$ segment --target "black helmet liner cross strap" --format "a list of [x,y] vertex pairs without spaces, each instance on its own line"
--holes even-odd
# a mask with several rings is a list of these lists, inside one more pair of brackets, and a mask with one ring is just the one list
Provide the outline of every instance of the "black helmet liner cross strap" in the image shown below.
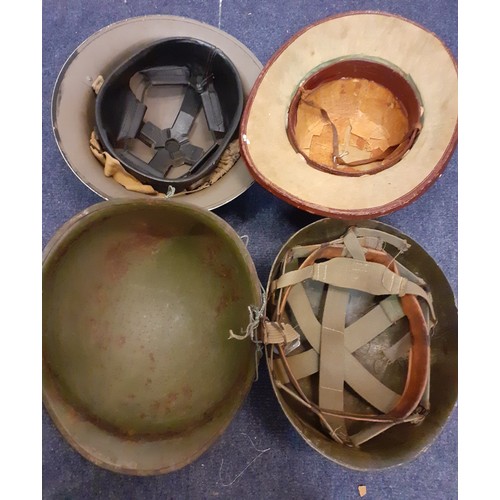
[[[95,112],[96,116],[96,132],[105,150],[120,161],[126,170],[141,181],[151,185],[158,191],[166,193],[170,185],[178,192],[205,177],[212,172],[223,152],[237,131],[243,107],[243,92],[239,74],[233,64],[221,50],[206,42],[192,38],[168,38],[153,44],[137,53],[111,73],[105,80],[97,95]],[[172,125],[163,129],[145,118],[147,107],[143,101],[147,90],[158,86],[182,86],[185,90],[181,106]],[[211,146],[203,148],[192,143],[190,139],[190,132],[197,116],[202,108],[212,140]],[[136,154],[131,145],[131,141],[136,139],[146,145],[152,158],[148,161]],[[143,80],[139,99],[131,88],[131,79],[137,75]],[[187,166],[176,176],[176,168]]]

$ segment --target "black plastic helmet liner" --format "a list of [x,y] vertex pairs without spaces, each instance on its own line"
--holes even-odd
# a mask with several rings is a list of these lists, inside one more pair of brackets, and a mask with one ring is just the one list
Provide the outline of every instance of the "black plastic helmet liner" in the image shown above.
[[[143,182],[150,184],[158,191],[167,192],[170,185],[178,192],[208,175],[215,167],[220,157],[237,130],[243,109],[243,92],[239,74],[230,59],[218,48],[200,40],[182,37],[165,39],[155,43],[137,53],[111,73],[102,86],[96,99],[96,132],[105,150],[120,161],[126,170]],[[171,127],[164,129],[144,119],[148,107],[142,101],[148,86],[185,85],[185,91],[181,106]],[[212,145],[204,149],[189,142],[189,133],[196,117],[202,108],[213,140]],[[148,163],[131,152],[130,143],[131,139],[138,139],[152,150],[153,156]],[[131,89],[131,79],[139,73],[146,84],[140,100]],[[187,165],[189,169],[177,177],[166,178],[172,168]]]

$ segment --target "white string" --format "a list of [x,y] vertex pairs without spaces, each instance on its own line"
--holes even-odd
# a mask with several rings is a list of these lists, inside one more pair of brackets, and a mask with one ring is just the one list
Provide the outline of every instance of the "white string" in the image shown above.
[[240,236],[240,238],[243,242],[246,248],[247,246],[248,248],[249,240],[249,236],[247,235],[244,235]]
[[266,294],[262,284],[260,284],[261,292],[261,302],[260,306],[250,305],[248,306],[249,316],[249,323],[244,331],[242,327],[240,331],[242,334],[235,334],[233,330],[229,330],[229,335],[228,339],[232,339],[243,340],[249,337],[255,344],[260,343],[256,336],[256,332],[258,328],[261,319],[264,317],[266,304]]
[[167,189],[166,197],[167,199],[173,196],[174,196],[176,190],[174,186],[170,185],[169,185]]
[[229,330],[229,339],[243,340],[247,338],[251,339],[255,346],[255,377],[254,381],[258,381],[259,375],[259,363],[262,356],[262,341],[258,339],[257,333],[260,322],[265,315],[266,301],[266,293],[261,283],[260,285],[261,291],[261,303],[260,308],[254,305],[248,306],[249,314],[249,322],[245,330],[241,329],[241,334],[235,334],[233,330]]
[[222,8],[223,1],[224,0],[219,0],[219,4],[218,21],[218,27],[220,30],[221,26]]
[[219,471],[219,480],[220,484],[224,487],[228,487],[235,483],[252,464],[262,455],[270,450],[269,448],[262,450],[258,449],[253,442],[250,437],[246,433],[242,432],[240,433],[247,437],[250,442],[252,446],[259,454],[252,459],[239,474],[236,475],[232,481],[228,483],[224,483],[222,479],[222,470],[224,459],[222,459],[221,464]]

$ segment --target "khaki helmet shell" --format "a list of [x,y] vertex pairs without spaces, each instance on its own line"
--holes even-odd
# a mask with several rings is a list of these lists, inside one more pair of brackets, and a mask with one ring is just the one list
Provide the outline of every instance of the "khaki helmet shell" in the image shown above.
[[162,200],[115,200],[97,204],[77,215],[60,228],[45,249],[43,263],[43,401],[55,424],[71,445],[85,457],[100,466],[123,473],[145,475],[170,472],[192,462],[209,447],[226,428],[249,390],[255,373],[254,346],[250,340],[229,340],[230,329],[238,333],[248,325],[248,306],[260,304],[260,286],[253,263],[246,248],[232,228],[216,215],[188,204]]
[[[51,116],[54,136],[61,154],[71,170],[88,188],[104,199],[147,199],[152,196],[127,190],[112,178],[104,175],[102,166],[89,149],[89,136],[96,125],[95,114],[96,96],[91,84],[100,74],[104,79],[117,67],[122,64],[134,53],[154,43],[169,37],[192,37],[216,46],[226,54],[236,67],[241,78],[245,99],[249,93],[262,68],[260,61],[249,49],[234,37],[211,25],[183,17],[166,15],[147,15],[120,20],[97,31],[80,44],[69,57],[61,69],[53,90]],[[246,167],[243,159],[239,158],[230,171],[208,188],[188,194],[179,193],[176,197],[202,208],[212,210],[227,203],[240,195],[252,185],[253,179]],[[164,105],[150,106],[153,120],[164,119]],[[180,106],[181,98],[172,102]]]
[[[456,402],[457,396],[457,361],[458,339],[457,310],[452,289],[438,266],[422,247],[410,238],[388,225],[374,221],[341,221],[329,219],[322,219],[307,226],[296,233],[284,244],[273,264],[267,288],[268,298],[272,283],[280,274],[281,263],[288,250],[297,246],[318,244],[335,240],[343,236],[351,225],[379,230],[406,240],[410,245],[409,250],[397,256],[399,262],[426,282],[434,298],[434,308],[437,320],[430,338],[430,412],[419,425],[407,423],[396,425],[358,447],[350,447],[335,442],[326,432],[315,415],[276,385],[269,360],[273,352],[272,346],[266,346],[266,358],[274,391],[281,407],[292,425],[309,445],[327,458],[345,467],[360,470],[375,470],[396,466],[412,460],[430,446],[445,424]],[[397,386],[403,384],[406,376],[407,364],[404,360],[389,365],[378,365],[369,349],[359,349],[357,353],[359,361],[366,366],[370,366],[374,375]],[[314,375],[300,381],[304,391],[315,391]],[[272,319],[275,307],[268,301],[266,316]],[[308,293],[314,310],[315,289],[309,289]],[[367,404],[364,413],[374,413]],[[388,247],[387,251],[395,255]]]

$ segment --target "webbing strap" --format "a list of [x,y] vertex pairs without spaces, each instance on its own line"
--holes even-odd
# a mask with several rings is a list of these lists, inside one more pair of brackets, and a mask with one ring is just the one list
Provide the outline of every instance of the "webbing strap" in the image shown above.
[[[394,296],[390,296],[382,301],[362,317],[357,320],[346,328],[345,335],[345,346],[349,352],[353,352],[370,341],[404,316],[398,298]],[[321,326],[313,311],[303,286],[299,284],[293,287],[288,297],[288,304],[300,328],[309,342],[316,352],[319,352],[321,330]]]
[[315,351],[319,353],[320,348],[321,326],[313,311],[304,288],[302,284],[298,284],[291,289],[288,298],[288,304],[298,324],[304,335]]
[[358,236],[369,237],[375,237],[391,245],[399,250],[403,252],[409,249],[410,247],[406,240],[400,238],[391,234],[378,230],[374,229],[359,227],[351,227],[352,231]]
[[[288,257],[291,259],[298,259],[306,257],[316,250],[321,247],[321,244],[313,244],[311,245],[305,245],[293,247],[288,250]],[[357,238],[357,239],[361,247],[376,249],[377,250],[381,250],[383,246],[383,241],[379,237],[375,236],[365,236]],[[344,243],[344,238],[340,238],[340,239],[330,242],[328,246],[335,246],[342,247]]]
[[375,262],[360,261],[350,258],[338,257],[332,259],[283,274],[276,282],[276,288],[280,289],[294,285],[307,279],[311,279],[341,288],[353,289],[376,295],[385,295],[392,294],[402,296],[409,294],[421,297],[428,303],[433,317],[432,302],[427,293],[422,287],[395,273],[382,264]]
[[[431,370],[430,357],[429,355],[428,366],[428,371],[429,375],[427,380],[427,384],[421,401],[421,405],[428,411],[430,408],[430,376]],[[428,325],[429,331],[431,326],[430,313],[429,308],[424,305],[422,308],[426,323]]]
[[345,364],[345,372],[349,374],[347,382],[354,391],[373,406],[383,413],[387,413],[394,408],[401,395],[391,390],[365,368],[354,356],[349,354],[345,356],[344,360]]
[[388,348],[384,350],[384,355],[388,362],[391,363],[402,357],[403,353],[407,353],[411,346],[411,337],[409,332],[398,341]]
[[[372,423],[355,434],[350,436],[351,443],[357,447],[380,434],[396,424],[392,423]],[[403,357],[407,354],[411,344],[411,335],[408,333],[392,346],[384,352],[385,357],[391,362]],[[426,388],[422,397],[420,404],[427,412],[430,408],[430,374],[427,383]],[[429,308],[424,306],[422,309],[424,314],[427,325],[430,327],[430,319]],[[421,419],[422,415],[416,414],[414,418],[415,422]],[[429,359],[429,375],[430,373],[430,357]]]
[[314,245],[304,245],[293,247],[288,251],[288,255],[290,259],[298,259],[306,257],[319,248],[322,245],[316,244],[312,244]]
[[399,320],[404,317],[404,313],[401,307],[398,297],[394,296],[389,296],[347,328],[345,339],[345,345],[349,352],[353,352],[370,341]]
[[[379,231],[363,228],[350,228],[343,237],[328,243],[291,248],[284,259],[292,265],[270,286],[279,293],[277,320],[284,317],[286,303],[313,349],[291,356],[286,356],[280,351],[281,359],[275,359],[274,370],[277,382],[285,389],[281,382],[292,382],[300,397],[308,401],[297,381],[319,371],[319,416],[327,430],[338,432],[342,441],[346,439],[356,446],[374,437],[402,419],[416,423],[424,418],[429,406],[429,383],[430,359],[428,354],[429,314],[434,318],[431,295],[426,292],[426,283],[381,249],[386,243],[404,253],[410,246],[404,239]],[[351,353],[384,331],[404,316],[408,316],[411,332],[388,350],[388,362],[411,354],[405,387],[402,396],[387,387],[364,367]],[[348,298],[353,289],[376,296],[390,295],[346,329],[345,320]],[[318,322],[301,281],[310,279],[329,285],[323,310],[322,325]],[[385,415],[362,415],[344,413],[344,383],[348,384],[358,395]],[[371,423],[349,439],[345,426],[346,419],[363,420]],[[306,259],[299,269],[297,259]],[[427,302],[419,306],[417,297]],[[420,399],[420,410],[416,410]]]
[[[349,299],[349,292],[330,286],[326,295],[321,332],[319,374],[319,407],[343,412],[344,406],[344,335],[346,312]],[[345,427],[344,419],[338,417],[326,416],[327,420],[332,427]]]
[[[313,348],[292,356],[288,356],[287,360],[291,370],[297,380],[308,377],[319,371],[319,357],[317,352]],[[290,382],[281,360],[277,358],[278,359],[274,359],[274,369],[279,380],[286,384]]]
[[350,436],[350,440],[354,446],[359,446],[365,442],[375,437],[388,429],[397,424],[391,423],[372,423],[371,425],[367,426],[355,434]]
[[295,329],[288,323],[281,323],[265,321],[264,325],[265,329],[265,336],[264,340],[265,344],[279,344],[283,343],[287,344],[295,341],[299,339],[299,335]]
[[[357,394],[381,412],[387,412],[394,407],[400,395],[390,389],[381,382],[372,374],[353,356],[344,349],[344,374],[345,382],[357,392]],[[312,348],[299,354],[287,357],[288,363],[296,379],[299,380],[312,375],[320,370],[319,360],[320,358]],[[280,359],[274,359],[274,368],[278,379],[284,383],[289,383],[289,379]]]
[[[396,236],[386,233],[382,231],[368,228],[350,227],[345,236],[327,244],[331,246],[337,245],[342,247],[347,237],[349,240],[351,234],[357,237],[359,243],[362,247],[382,250],[383,243],[387,243],[402,252],[407,251],[410,247],[407,241]],[[289,251],[290,258],[294,259],[306,257],[324,244],[312,244],[293,247]]]
[[[374,376],[353,356],[344,350],[344,374],[345,382],[357,392],[360,396],[377,409],[382,412],[387,412],[394,407],[400,395],[390,389],[381,382]],[[312,348],[299,354],[287,357],[288,363],[296,379],[299,380],[312,375],[320,370],[319,356]],[[289,379],[280,359],[274,361],[274,368],[276,372],[276,376],[284,383],[289,383]]]
[[417,284],[421,286],[425,286],[427,284],[426,283],[423,279],[419,277],[409,270],[399,262],[395,261],[396,268],[397,268],[400,275]]
[[[392,296],[387,298],[361,318],[344,330],[343,343],[338,352],[345,361],[343,378],[358,394],[381,412],[388,412],[395,404],[400,395],[385,386],[350,354],[374,338],[404,316],[397,297]],[[288,304],[297,320],[302,331],[313,348],[299,354],[287,357],[289,365],[296,379],[299,380],[320,371],[321,374],[318,352],[321,335],[321,326],[313,312],[302,285],[295,286],[289,296]],[[280,360],[276,359],[275,364],[276,374],[283,383],[290,382]],[[335,304],[329,306],[335,310]]]
[[352,230],[349,230],[344,238],[344,243],[347,250],[352,257],[353,258],[362,261],[366,261],[365,255],[365,251],[362,247],[358,239]]

